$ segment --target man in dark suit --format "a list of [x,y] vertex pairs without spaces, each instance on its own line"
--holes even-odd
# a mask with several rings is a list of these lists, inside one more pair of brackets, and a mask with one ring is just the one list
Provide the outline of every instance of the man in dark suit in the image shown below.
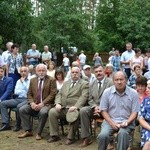
[[32,115],[37,115],[38,113],[39,118],[39,122],[36,135],[36,140],[40,140],[42,139],[41,134],[47,120],[48,114],[49,109],[53,106],[55,96],[57,92],[55,79],[47,75],[47,66],[43,64],[40,64],[36,66],[36,73],[37,77],[31,79],[29,89],[27,95],[28,100],[28,104],[25,105],[21,107],[19,111],[20,113],[21,120],[23,124],[23,128],[25,131],[24,133],[19,135],[18,138],[22,138],[30,136],[32,136],[32,127],[31,123],[30,118]]
[[10,99],[11,99],[11,96],[13,89],[14,91],[13,86],[13,79],[10,77],[8,77],[4,76],[5,72],[5,68],[0,66],[0,102]]
[[[51,136],[48,140],[49,143],[55,142],[59,140],[60,140],[58,132],[59,132],[58,119],[59,118],[65,118],[66,116],[66,114],[72,113],[71,119],[73,119],[76,115],[77,114],[73,112],[76,112],[82,108],[85,104],[87,101],[88,96],[89,86],[88,82],[80,78],[80,71],[79,67],[72,67],[71,72],[71,79],[70,79],[64,83],[62,88],[55,98],[55,108],[52,108],[49,112],[49,120],[50,136]],[[76,119],[75,120],[70,122],[69,127],[70,127],[66,142],[66,145],[70,145],[70,144],[74,143],[75,139],[75,134],[78,128],[79,118],[78,114]]]
[[81,132],[82,144],[81,142],[80,147],[85,147],[92,143],[91,138],[90,140],[90,135],[89,131],[91,118],[94,116],[100,117],[100,113],[99,106],[102,94],[103,94],[104,90],[112,85],[113,85],[113,83],[111,79],[105,77],[104,68],[100,65],[98,65],[94,67],[94,71],[96,78],[96,80],[92,81],[94,82],[90,84],[89,90],[89,94],[88,105],[90,106],[86,106],[82,108],[81,108],[80,112],[81,128]]

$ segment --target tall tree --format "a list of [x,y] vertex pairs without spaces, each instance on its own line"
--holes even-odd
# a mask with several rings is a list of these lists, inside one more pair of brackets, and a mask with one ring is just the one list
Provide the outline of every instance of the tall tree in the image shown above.
[[115,0],[101,0],[98,7],[98,12],[96,20],[96,26],[95,31],[97,35],[99,41],[97,46],[103,51],[104,50],[108,50],[108,51],[113,47],[119,48],[120,45],[122,45],[122,39],[120,35],[117,30],[117,26],[115,18],[117,18],[119,14],[118,13],[119,5],[119,1]]
[[119,17],[117,18],[116,19],[118,31],[120,32],[120,34],[125,41],[131,41],[134,45],[134,47],[139,47],[144,49],[149,47],[150,45],[150,33],[149,35],[150,29],[150,18],[149,16],[150,12],[149,7],[150,9],[150,5],[149,1],[145,0],[135,0],[137,1],[131,0],[125,0],[121,2],[119,9]]
[[8,42],[6,41],[11,41],[16,42],[20,44],[24,43],[25,41],[27,42],[29,38],[31,29],[32,27],[32,20],[31,11],[32,6],[30,1],[14,0],[6,0],[8,1],[1,0],[0,3],[0,24],[0,35],[2,36],[3,42],[4,43]]

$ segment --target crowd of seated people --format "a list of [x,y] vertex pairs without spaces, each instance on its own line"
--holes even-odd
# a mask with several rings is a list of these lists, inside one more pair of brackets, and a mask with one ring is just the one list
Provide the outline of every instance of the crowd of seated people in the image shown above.
[[[40,52],[36,49],[36,45],[32,43],[32,48],[28,50],[27,55],[28,65],[24,67],[22,55],[19,52],[19,46],[10,42],[7,43],[8,50],[0,58],[0,108],[2,121],[2,125],[0,131],[11,130],[10,119],[8,110],[12,108],[16,108],[16,122],[13,131],[18,131],[23,128],[23,132],[18,135],[18,138],[23,138],[33,136],[33,128],[31,120],[31,116],[38,115],[38,125],[35,136],[36,140],[40,140],[44,138],[42,134],[47,119],[49,123],[49,137],[48,142],[51,143],[61,140],[59,134],[59,119],[64,119],[68,122],[69,131],[65,143],[67,145],[73,144],[76,140],[75,136],[80,124],[81,130],[81,142],[79,145],[80,148],[88,146],[92,143],[90,128],[92,121],[96,118],[100,118],[103,120],[100,132],[97,137],[98,147],[99,150],[104,150],[109,149],[109,145],[113,144],[112,137],[113,133],[117,133],[117,150],[126,150],[130,148],[130,133],[135,130],[135,121],[140,123],[141,129],[141,146],[144,150],[148,150],[150,143],[150,128],[150,114],[149,102],[150,84],[149,79],[146,75],[142,75],[144,66],[144,60],[141,55],[141,50],[139,49],[132,50],[132,44],[127,42],[126,46],[127,50],[120,56],[118,50],[115,51],[111,61],[105,66],[98,64],[93,67],[86,63],[83,65],[76,61],[72,62],[71,69],[68,65],[66,73],[61,67],[57,68],[55,63],[52,60],[52,56],[48,49],[48,45],[44,46],[44,51],[42,57],[42,64],[39,60],[40,56]],[[116,59],[120,67],[115,70],[113,64],[116,64]]]

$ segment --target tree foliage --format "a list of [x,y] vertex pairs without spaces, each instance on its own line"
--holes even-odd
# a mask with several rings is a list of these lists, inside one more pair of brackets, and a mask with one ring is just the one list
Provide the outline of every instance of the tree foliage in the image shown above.
[[149,1],[145,0],[88,0],[33,0],[35,1],[27,0],[0,0],[0,40],[3,45],[1,47],[8,41],[12,41],[20,44],[25,51],[32,43],[36,43],[39,49],[42,49],[45,44],[60,50],[62,46],[66,49],[71,46],[76,46],[79,50],[83,49],[86,51],[109,51],[113,47],[120,49],[124,48],[125,43],[129,41],[133,43],[134,47],[139,47],[143,49],[149,47],[150,35],[149,36],[150,26],[150,20],[149,16],[150,12],[150,5]]
[[2,36],[3,42],[4,43],[8,42],[6,41],[11,41],[16,42],[20,44],[23,44],[26,40],[26,44],[29,40],[28,36],[29,38],[32,28],[32,21],[31,10],[32,6],[30,1],[16,0],[6,0],[8,1],[1,0],[0,3],[0,21],[0,35]]

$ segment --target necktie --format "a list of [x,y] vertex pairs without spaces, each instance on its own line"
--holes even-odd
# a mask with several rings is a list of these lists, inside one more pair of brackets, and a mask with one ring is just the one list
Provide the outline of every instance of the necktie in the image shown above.
[[42,90],[42,83],[43,79],[40,79],[38,88],[37,93],[37,100],[36,104],[39,104],[41,102]]
[[76,82],[75,81],[73,82],[72,83],[71,87],[73,88],[75,86]]
[[101,81],[98,81],[98,89],[100,90],[98,90],[100,93],[101,85]]

